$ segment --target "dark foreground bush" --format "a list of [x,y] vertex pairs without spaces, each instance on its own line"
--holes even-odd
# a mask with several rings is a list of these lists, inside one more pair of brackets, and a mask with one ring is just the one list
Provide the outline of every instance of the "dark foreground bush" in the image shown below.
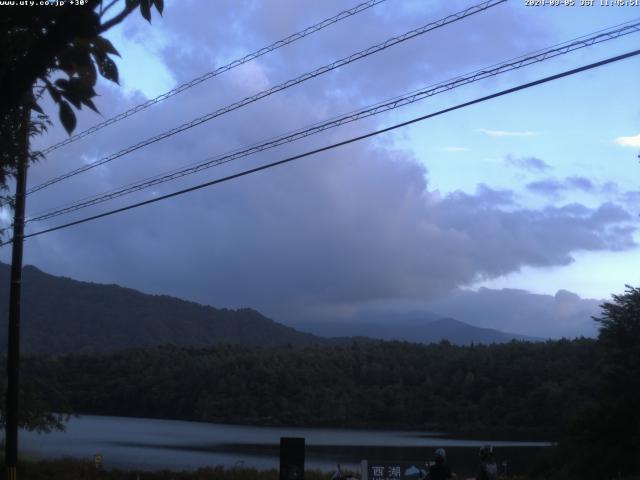
[[[259,470],[243,468],[235,468],[227,469],[220,467],[205,468],[193,471],[155,471],[151,472],[143,471],[127,471],[114,469],[104,470],[97,470],[92,462],[88,462],[69,459],[60,460],[45,460],[21,462],[18,471],[18,478],[27,480],[278,480],[278,470]],[[305,480],[327,480],[331,474],[314,470],[305,472]]]

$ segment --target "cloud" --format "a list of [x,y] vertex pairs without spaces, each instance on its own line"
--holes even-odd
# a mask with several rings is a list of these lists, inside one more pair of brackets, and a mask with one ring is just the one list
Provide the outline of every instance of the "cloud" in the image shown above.
[[495,130],[491,130],[482,128],[478,128],[477,131],[486,135],[494,137],[528,137],[535,136],[539,134],[538,132],[530,131],[515,131]]
[[550,179],[541,180],[528,183],[526,186],[527,189],[535,193],[547,196],[554,197],[558,196],[560,192],[564,191],[568,188],[565,182],[550,178]]
[[[542,26],[518,14],[517,8],[504,5],[428,33],[326,75],[318,80],[323,92],[331,91],[334,97],[356,97],[358,102],[372,102],[451,78],[495,63],[496,58],[506,59],[542,47],[546,41]],[[235,1],[221,1],[206,7],[193,0],[185,0],[185,5],[167,12],[164,18],[171,41],[163,53],[168,63],[175,65],[174,71],[181,82],[203,73],[203,59],[220,64],[220,57],[229,60],[255,50],[304,27],[345,9],[344,1],[330,0],[319,2],[291,2],[287,0],[274,0],[270,2],[250,2],[239,9]],[[400,4],[381,4],[353,18],[334,25],[318,35],[322,40],[305,39],[270,55],[268,61],[274,68],[280,81],[316,68],[338,58],[346,57],[357,51],[467,8],[469,2],[453,0],[449,2],[411,2]],[[451,51],[474,51],[474,56],[452,56]],[[192,15],[194,7],[201,11],[201,15]],[[401,71],[410,71],[411,75],[397,75]],[[514,44],[513,38],[524,38]],[[355,27],[359,35],[353,35]]]
[[600,315],[600,299],[586,299],[566,290],[560,290],[554,295],[534,294],[520,289],[495,289],[481,288],[477,291],[467,290],[457,290],[442,299],[427,303],[426,307],[442,316],[450,316],[475,325],[547,338],[586,336],[595,336],[597,332],[597,324],[590,317]]
[[624,147],[639,148],[640,146],[640,134],[633,136],[623,136],[615,138],[615,143],[620,146]]
[[536,157],[518,157],[511,155],[506,155],[505,162],[510,165],[519,168],[535,172],[543,172],[552,169],[552,167],[542,160]]
[[[383,142],[362,142],[194,193],[29,240],[25,260],[51,272],[85,280],[116,283],[154,293],[165,293],[220,307],[252,306],[279,320],[322,316],[357,309],[373,303],[402,303],[437,298],[459,288],[516,271],[525,266],[547,267],[571,264],[576,251],[614,251],[636,248],[627,210],[613,204],[529,208],[518,204],[513,191],[480,184],[475,191],[441,194],[411,152],[392,148]],[[538,47],[545,38],[528,19],[507,8],[438,31],[426,41],[409,42],[384,55],[377,56],[313,80],[148,147],[29,198],[30,214],[245,146],[362,106],[370,98],[379,99],[462,72]],[[373,10],[357,23],[336,24],[324,41],[304,41],[201,85],[56,152],[28,172],[33,185],[77,167],[82,158],[98,158],[235,101],[416,25],[414,13],[403,7],[381,5],[382,13]],[[187,0],[184,6],[166,13],[161,56],[179,84],[208,70],[222,58],[233,58],[299,28],[301,13],[320,19],[343,8],[342,2],[252,2],[238,10],[233,1],[208,4]],[[173,191],[335,142],[378,127],[386,119],[371,118],[192,176],[64,218],[68,221]],[[100,83],[97,104],[106,118],[144,100],[140,95],[126,96],[116,87]],[[455,10],[455,5],[415,2],[431,20]],[[35,140],[35,149],[65,137],[58,126],[44,139]],[[89,126],[97,121],[93,112],[79,112],[79,125]],[[127,23],[131,35],[144,35],[144,20]],[[62,223],[60,219],[28,226],[28,233]],[[451,55],[472,49],[478,56]],[[526,39],[516,49],[512,38]],[[544,168],[534,162],[525,162],[528,168]],[[353,24],[365,26],[354,36]]]
[[[403,302],[437,298],[459,287],[519,270],[525,266],[554,266],[571,264],[573,252],[634,249],[634,229],[626,226],[630,216],[623,208],[609,203],[593,209],[579,204],[539,209],[524,208],[516,203],[514,191],[479,185],[477,191],[441,195],[427,183],[428,172],[408,152],[362,143],[155,205],[30,240],[26,261],[49,271],[81,279],[117,283],[155,293],[166,293],[217,306],[252,306],[279,320],[313,318],[380,302]],[[177,152],[189,159],[210,145],[249,134],[252,127],[243,117],[219,125],[212,137],[194,134],[170,147],[158,146],[145,155],[112,166],[108,176],[95,176],[96,181],[119,184],[124,174],[145,174],[152,158],[154,167],[166,168],[175,163]],[[299,103],[283,101],[276,109],[295,123],[310,111]],[[59,203],[62,193],[76,198],[96,184],[86,179],[57,191],[56,198]],[[259,164],[301,150],[300,145],[260,158]],[[255,130],[262,129],[273,112],[254,112]],[[34,209],[51,205],[44,193],[30,201]],[[119,131],[122,135],[137,136],[123,125]],[[178,188],[164,185],[157,189],[164,193]],[[197,183],[198,178],[185,180],[186,185]]]
[[637,209],[640,205],[640,190],[636,190],[634,191],[629,191],[625,192],[620,196],[620,200],[630,206]]
[[596,188],[593,182],[586,177],[578,176],[570,176],[565,179],[566,184],[571,188],[581,190],[587,192],[593,192]]
[[612,181],[605,181],[600,187],[600,189],[603,193],[613,195],[618,193],[620,189],[617,183]]
[[528,183],[525,188],[534,193],[554,198],[560,196],[561,193],[571,191],[581,191],[585,193],[611,195],[618,193],[619,187],[615,182],[608,181],[598,185],[588,178],[581,176],[568,176],[561,180],[554,178],[549,178]]

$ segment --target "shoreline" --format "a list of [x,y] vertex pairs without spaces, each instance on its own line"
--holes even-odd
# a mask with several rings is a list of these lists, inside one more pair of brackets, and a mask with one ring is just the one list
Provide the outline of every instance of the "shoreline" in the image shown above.
[[419,433],[418,437],[426,438],[443,437],[454,439],[484,440],[489,436],[495,441],[529,442],[556,443],[552,438],[558,435],[545,429],[511,428],[499,428],[489,429],[480,427],[450,428],[434,425],[416,426],[392,424],[367,425],[362,423],[318,424],[287,424],[279,421],[248,419],[236,419],[207,421],[190,418],[174,418],[117,414],[87,413],[70,413],[70,419],[85,417],[108,418],[130,420],[179,422],[202,425],[233,427],[246,427],[297,430],[311,429],[316,430],[378,432]]

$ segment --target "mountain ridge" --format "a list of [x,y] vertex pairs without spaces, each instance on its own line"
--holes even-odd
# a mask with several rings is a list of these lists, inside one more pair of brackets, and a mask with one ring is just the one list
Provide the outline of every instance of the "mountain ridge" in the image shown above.
[[[170,344],[196,347],[227,343],[249,346],[309,345],[326,343],[326,339],[302,332],[273,321],[250,307],[234,310],[216,308],[165,295],[154,295],[113,284],[108,285],[81,281],[50,275],[31,265],[23,268],[22,337],[22,350],[27,353],[96,352]],[[7,326],[9,266],[0,263],[0,306],[4,314],[0,320],[0,350],[5,351]]]
[[[494,330],[479,328],[457,320],[439,318],[433,313],[399,316],[407,325],[405,334],[397,335],[400,323],[387,315],[378,315],[373,322],[359,322],[352,324],[333,321],[323,322],[324,335],[302,323],[293,325],[280,323],[251,308],[221,309],[166,295],[149,294],[115,284],[104,284],[79,281],[67,277],[51,275],[32,265],[26,265],[23,269],[22,333],[21,348],[24,353],[47,353],[100,352],[167,345],[203,347],[219,344],[232,344],[252,347],[330,345],[358,342],[373,342],[383,340],[398,340],[419,343],[432,343],[446,340],[458,344],[481,343],[500,343],[523,337]],[[0,320],[0,352],[6,351],[10,267],[0,262],[0,308],[3,314]]]
[[417,314],[404,314],[396,316],[392,314],[376,315],[369,319],[365,317],[359,318],[355,321],[335,321],[300,323],[292,323],[288,325],[300,330],[307,331],[319,336],[332,337],[346,336],[351,337],[365,336],[379,339],[395,341],[405,341],[417,343],[435,343],[446,340],[459,345],[468,345],[472,343],[504,343],[512,340],[531,341],[539,341],[543,339],[488,328],[478,327],[451,317],[437,317],[432,313],[427,313],[422,317]]

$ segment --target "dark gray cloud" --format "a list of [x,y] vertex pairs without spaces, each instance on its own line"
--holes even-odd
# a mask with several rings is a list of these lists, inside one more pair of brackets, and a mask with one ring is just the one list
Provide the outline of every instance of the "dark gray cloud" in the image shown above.
[[566,182],[569,187],[587,192],[594,192],[596,188],[593,182],[589,179],[585,177],[579,176],[571,176],[566,178]]
[[443,299],[428,303],[428,307],[442,315],[451,316],[464,321],[489,328],[500,328],[508,331],[513,330],[544,338],[572,337],[581,335],[594,336],[597,332],[597,325],[590,317],[599,315],[602,300],[582,298],[576,294],[565,290],[560,290],[554,295],[535,294],[517,289],[493,289],[481,288],[477,291],[457,290]]
[[540,194],[545,196],[556,197],[562,192],[568,188],[566,183],[556,179],[550,178],[544,180],[540,180],[528,183],[526,186],[527,189],[535,193]]
[[640,190],[636,190],[632,191],[628,191],[623,193],[620,197],[621,201],[625,203],[629,206],[636,210],[640,207]]
[[513,155],[509,155],[505,158],[505,162],[510,165],[524,170],[535,172],[543,172],[551,169],[552,167],[542,160],[536,157],[518,157]]
[[459,192],[443,196],[428,188],[425,170],[405,152],[359,144],[290,166],[266,172],[212,189],[102,221],[36,238],[28,242],[28,260],[52,272],[63,272],[78,278],[121,283],[152,292],[165,292],[219,306],[254,306],[283,321],[332,315],[382,301],[401,302],[438,298],[457,287],[519,270],[524,266],[554,266],[572,263],[572,252],[633,249],[633,228],[625,225],[630,217],[620,206],[605,204],[594,210],[578,204],[534,210],[515,205],[512,192],[495,190],[482,184],[474,194]]
[[616,183],[609,181],[598,185],[588,178],[581,176],[568,176],[561,180],[556,178],[549,178],[528,183],[525,187],[531,192],[549,197],[558,197],[563,193],[573,191],[581,191],[586,193],[595,194],[613,195],[617,193],[619,189]]
[[[347,96],[351,102],[368,103],[381,100],[471,71],[540,48],[545,42],[545,33],[540,26],[515,13],[516,7],[504,4],[398,45],[313,81],[315,93],[334,101]],[[163,53],[179,81],[187,80],[202,73],[207,60],[218,65],[283,37],[284,32],[291,33],[351,6],[336,0],[323,2],[278,0],[269,2],[250,2],[240,12],[235,1],[221,1],[206,7],[193,0],[187,0],[185,6],[166,13],[166,29],[171,38]],[[269,63],[271,81],[278,83],[385,40],[467,8],[473,4],[467,1],[444,2],[387,2],[353,18],[332,26],[316,37],[309,38],[280,50],[261,63]],[[191,7],[197,4],[203,15],[194,19]],[[474,54],[450,55],[452,51]],[[233,51],[229,51],[227,45],[234,45]]]
[[617,183],[612,181],[608,181],[603,183],[600,187],[600,191],[605,194],[612,195],[618,194],[620,190],[620,189]]
[[[154,293],[166,293],[217,306],[251,306],[282,320],[337,316],[373,305],[424,302],[480,281],[515,272],[526,266],[545,267],[571,264],[575,252],[634,249],[632,217],[620,206],[608,203],[592,208],[579,204],[533,209],[517,204],[515,192],[479,185],[476,191],[443,195],[427,181],[428,172],[410,152],[394,149],[383,140],[355,144],[289,165],[95,222],[29,239],[24,259],[50,272],[87,280],[121,284]],[[371,59],[242,109],[29,197],[30,214],[218,154],[345,112],[372,98],[378,100],[433,81],[450,72],[459,73],[521,53],[544,39],[530,23],[507,8],[473,19],[474,30],[466,24],[436,33],[424,42],[408,43],[390,55]],[[322,37],[224,75],[57,152],[29,172],[32,185],[131,144],[393,34],[425,22],[416,18],[439,18],[463,3],[388,5],[382,14],[372,10],[356,36],[348,21]],[[299,9],[306,8],[304,18],[323,18],[345,7],[341,2],[252,2],[239,11],[232,2],[192,3],[166,13],[169,44],[162,53],[176,79],[187,80],[218,64],[301,27]],[[121,199],[90,213],[145,199],[333,142],[373,129],[381,121],[372,118],[313,138]],[[141,96],[124,97],[116,87],[101,84],[98,105],[106,117],[141,101]],[[47,145],[65,135],[57,128],[37,144]],[[96,115],[82,111],[78,124],[93,125]],[[128,27],[130,36],[144,36],[140,21]],[[29,232],[61,223],[54,220],[27,228]],[[474,58],[450,53],[468,51],[474,45]],[[65,221],[82,217],[90,211],[65,217]],[[531,39],[517,45],[512,39]],[[196,3],[201,14],[193,14]]]

